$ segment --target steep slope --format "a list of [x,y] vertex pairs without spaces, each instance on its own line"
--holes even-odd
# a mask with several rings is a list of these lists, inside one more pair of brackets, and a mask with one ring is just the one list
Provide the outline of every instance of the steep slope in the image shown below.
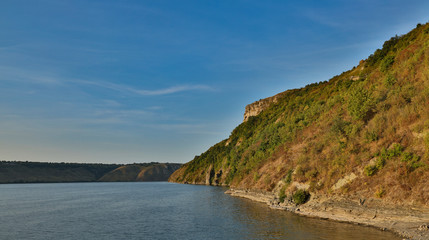
[[429,175],[429,24],[420,25],[404,36],[396,36],[385,42],[383,46],[353,69],[334,77],[328,81],[312,84],[300,89],[289,90],[266,100],[261,100],[247,107],[244,122],[234,129],[229,138],[218,143],[201,155],[184,165],[170,177],[170,181],[184,183],[215,185],[226,185],[237,188],[261,190],[275,193],[283,201],[286,197],[298,193],[298,189],[304,189],[312,195],[325,195],[354,196],[379,199],[384,202],[397,203],[429,204],[429,188],[426,182]]

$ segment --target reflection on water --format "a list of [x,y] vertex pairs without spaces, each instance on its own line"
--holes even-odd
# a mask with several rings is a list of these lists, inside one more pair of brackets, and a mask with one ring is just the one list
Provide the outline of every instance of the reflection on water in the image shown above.
[[289,212],[271,209],[264,204],[256,203],[252,201],[244,199],[240,199],[241,201],[235,204],[238,210],[235,216],[237,221],[241,222],[248,227],[250,231],[249,237],[252,239],[329,239],[335,240],[352,239],[402,239],[389,232],[383,232],[374,228],[325,220],[303,217]]
[[312,239],[384,239],[394,240],[399,238],[388,232],[383,232],[372,228],[323,220],[301,217],[288,212],[270,209],[264,204],[258,203],[224,194],[225,188],[164,183],[80,183],[58,184],[12,184],[0,185],[0,239],[144,239],[287,239],[291,240]]

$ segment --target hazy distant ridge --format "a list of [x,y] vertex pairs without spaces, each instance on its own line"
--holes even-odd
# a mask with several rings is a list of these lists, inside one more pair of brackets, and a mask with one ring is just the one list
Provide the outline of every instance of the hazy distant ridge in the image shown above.
[[[73,163],[54,163],[34,162],[0,161],[0,183],[36,183],[69,182],[120,181],[166,181],[173,172],[181,166],[181,164],[167,163],[153,163],[117,164],[95,164]],[[134,170],[139,168],[139,172]],[[137,177],[141,175],[145,177]]]

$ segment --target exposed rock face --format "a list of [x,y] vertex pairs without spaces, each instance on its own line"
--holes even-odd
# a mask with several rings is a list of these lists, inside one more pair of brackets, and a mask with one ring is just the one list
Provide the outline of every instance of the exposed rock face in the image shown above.
[[212,184],[212,180],[214,175],[214,171],[213,166],[209,166],[211,167],[209,168],[206,174],[206,178],[205,183],[206,185],[210,185]]
[[271,106],[273,104],[277,103],[279,99],[283,94],[284,93],[282,93],[277,94],[277,95],[263,99],[260,100],[252,103],[246,106],[245,109],[244,117],[243,122],[245,122],[250,118],[248,117],[256,116],[264,110]]

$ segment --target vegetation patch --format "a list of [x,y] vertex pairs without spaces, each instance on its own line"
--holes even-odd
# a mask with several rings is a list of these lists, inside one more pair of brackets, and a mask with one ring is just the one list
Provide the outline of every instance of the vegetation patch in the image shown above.
[[383,198],[381,197],[385,196],[386,192],[383,187],[379,187],[379,189],[375,192],[375,196],[378,198]]
[[382,61],[381,66],[381,71],[385,72],[390,69],[390,68],[393,64],[395,60],[395,57],[393,56],[389,56],[387,57]]
[[351,116],[356,120],[363,120],[367,118],[369,116],[373,109],[374,104],[374,100],[372,97],[370,92],[366,89],[361,86],[357,86],[350,94],[348,104],[348,110]]
[[284,202],[287,196],[285,190],[286,192],[286,186],[284,186],[280,189],[279,196],[279,200],[282,204]]
[[397,81],[397,80],[393,75],[389,74],[388,74],[385,79],[384,82],[385,86],[388,87],[392,87]]
[[388,149],[382,148],[382,149],[378,154],[377,158],[374,164],[368,165],[364,168],[364,173],[368,176],[372,176],[374,175],[385,166],[387,160],[390,160],[391,158],[400,156],[402,153],[403,148],[400,144],[394,143],[391,148],[387,150]]
[[292,178],[293,170],[289,170],[284,181],[286,185],[288,185],[292,182]]
[[376,165],[367,165],[364,169],[364,171],[365,175],[370,176],[372,176],[376,174],[379,169],[379,168],[376,167]]
[[307,191],[302,189],[298,189],[292,196],[292,198],[295,203],[299,205],[302,204],[306,203],[309,199],[310,197],[310,193]]
[[407,163],[406,164],[408,172],[411,172],[420,167],[422,167],[426,165],[420,161],[420,157],[410,152],[403,152],[401,158],[401,162]]

